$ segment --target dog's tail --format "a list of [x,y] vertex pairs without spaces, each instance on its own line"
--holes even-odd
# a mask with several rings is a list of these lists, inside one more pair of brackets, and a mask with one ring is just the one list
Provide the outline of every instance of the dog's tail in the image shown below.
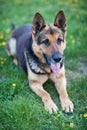
[[16,27],[12,22],[11,27],[12,32]]

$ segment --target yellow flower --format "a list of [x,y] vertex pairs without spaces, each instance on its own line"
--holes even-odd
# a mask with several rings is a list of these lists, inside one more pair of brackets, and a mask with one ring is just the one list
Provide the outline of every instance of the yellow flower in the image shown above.
[[1,60],[1,64],[4,64],[3,60],[2,62]]
[[7,59],[4,57],[0,57],[1,62],[2,61],[6,61]]
[[82,116],[85,118],[87,118],[87,113],[86,113]]
[[58,114],[58,117],[60,117],[60,114]]
[[70,123],[70,127],[73,128],[75,126],[74,123]]
[[2,44],[0,45],[5,46],[6,44],[6,42],[2,42]]
[[11,85],[14,87],[16,87],[16,84],[14,83]]
[[3,57],[0,57],[0,60],[3,60]]

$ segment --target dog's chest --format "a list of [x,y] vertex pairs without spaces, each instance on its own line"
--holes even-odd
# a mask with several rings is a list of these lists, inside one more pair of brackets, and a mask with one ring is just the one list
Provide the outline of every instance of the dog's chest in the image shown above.
[[44,68],[39,61],[35,55],[32,54],[34,53],[29,53],[29,51],[25,50],[25,58],[32,72],[38,74],[46,74],[46,72]]
[[40,65],[38,61],[33,58],[29,56],[28,61],[30,68],[32,71],[33,72],[38,74],[42,74],[45,73],[44,70],[42,70]]

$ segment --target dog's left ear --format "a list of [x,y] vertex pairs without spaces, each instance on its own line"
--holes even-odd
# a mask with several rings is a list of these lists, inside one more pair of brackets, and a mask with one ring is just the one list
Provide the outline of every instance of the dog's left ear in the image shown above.
[[32,25],[32,30],[34,35],[36,36],[46,25],[44,20],[40,13],[36,13],[33,20]]
[[54,22],[54,26],[56,26],[62,30],[64,33],[66,30],[66,19],[63,11],[61,9],[56,16]]

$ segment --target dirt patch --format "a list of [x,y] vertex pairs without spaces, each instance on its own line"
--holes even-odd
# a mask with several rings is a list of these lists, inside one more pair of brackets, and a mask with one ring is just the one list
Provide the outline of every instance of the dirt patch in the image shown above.
[[68,80],[73,79],[78,79],[84,76],[87,76],[87,65],[85,63],[81,62],[79,62],[78,64],[78,68],[79,67],[77,71],[75,70],[66,70],[66,76]]
[[84,76],[83,75],[82,73],[77,71],[67,70],[66,73],[67,80],[76,79],[78,79]]

